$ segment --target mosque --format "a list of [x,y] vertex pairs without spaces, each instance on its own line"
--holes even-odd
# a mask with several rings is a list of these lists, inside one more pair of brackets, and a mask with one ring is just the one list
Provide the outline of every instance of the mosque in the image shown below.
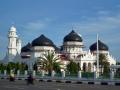
[[[83,40],[80,34],[75,32],[73,29],[70,33],[68,33],[63,39],[63,43],[61,47],[59,48],[47,37],[44,35],[43,34],[36,38],[30,43],[22,47],[21,46],[21,41],[18,36],[17,33],[16,28],[13,26],[12,26],[9,31],[8,36],[8,41],[9,39],[8,46],[8,51],[5,57],[2,61],[3,63],[14,62],[23,62],[29,64],[27,65],[32,65],[36,62],[37,62],[38,58],[42,56],[44,54],[49,51],[50,52],[54,52],[56,56],[58,56],[65,66],[70,60],[72,60],[80,65],[81,69],[85,71],[90,71],[90,72],[94,71],[94,64],[96,61],[97,43],[98,42],[96,42],[90,46],[89,50],[87,51],[83,50],[84,46]],[[106,55],[108,61],[110,65],[115,65],[116,63],[116,62],[115,58],[112,57],[109,52],[109,48],[103,41],[99,40],[98,39],[99,53]]]

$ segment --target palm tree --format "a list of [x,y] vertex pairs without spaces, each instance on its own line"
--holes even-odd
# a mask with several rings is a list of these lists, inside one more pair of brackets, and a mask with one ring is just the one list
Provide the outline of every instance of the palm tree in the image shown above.
[[42,68],[47,71],[48,71],[48,74],[51,75],[51,73],[53,70],[57,72],[60,72],[61,66],[62,65],[60,61],[59,62],[59,58],[55,56],[54,52],[48,52],[47,54],[43,54],[43,57],[40,57],[41,65],[42,63]]

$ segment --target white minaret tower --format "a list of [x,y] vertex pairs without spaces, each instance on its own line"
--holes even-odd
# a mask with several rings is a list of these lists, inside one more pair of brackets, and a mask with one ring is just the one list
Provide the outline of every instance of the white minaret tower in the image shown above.
[[21,42],[20,38],[17,38],[17,53],[20,54],[21,52]]
[[12,61],[16,55],[17,51],[17,44],[16,46],[17,42],[17,37],[18,37],[16,33],[16,29],[13,25],[10,29],[9,33],[8,34],[8,42],[9,40],[8,45],[8,57],[9,61]]

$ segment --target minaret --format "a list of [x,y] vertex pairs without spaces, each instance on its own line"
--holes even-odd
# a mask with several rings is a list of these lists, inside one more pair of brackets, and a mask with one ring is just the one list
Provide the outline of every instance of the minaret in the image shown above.
[[20,38],[17,38],[17,53],[20,54],[21,52],[21,42]]
[[9,40],[8,45],[8,57],[9,61],[12,61],[16,55],[17,51],[17,44],[16,46],[17,42],[17,37],[18,37],[16,33],[16,29],[13,25],[10,29],[9,33],[8,34],[8,42]]

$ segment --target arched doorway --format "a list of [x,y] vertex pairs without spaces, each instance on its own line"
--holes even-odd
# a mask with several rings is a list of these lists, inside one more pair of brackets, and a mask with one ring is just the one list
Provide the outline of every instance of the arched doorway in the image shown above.
[[83,71],[86,72],[87,70],[87,65],[84,61],[83,66]]

